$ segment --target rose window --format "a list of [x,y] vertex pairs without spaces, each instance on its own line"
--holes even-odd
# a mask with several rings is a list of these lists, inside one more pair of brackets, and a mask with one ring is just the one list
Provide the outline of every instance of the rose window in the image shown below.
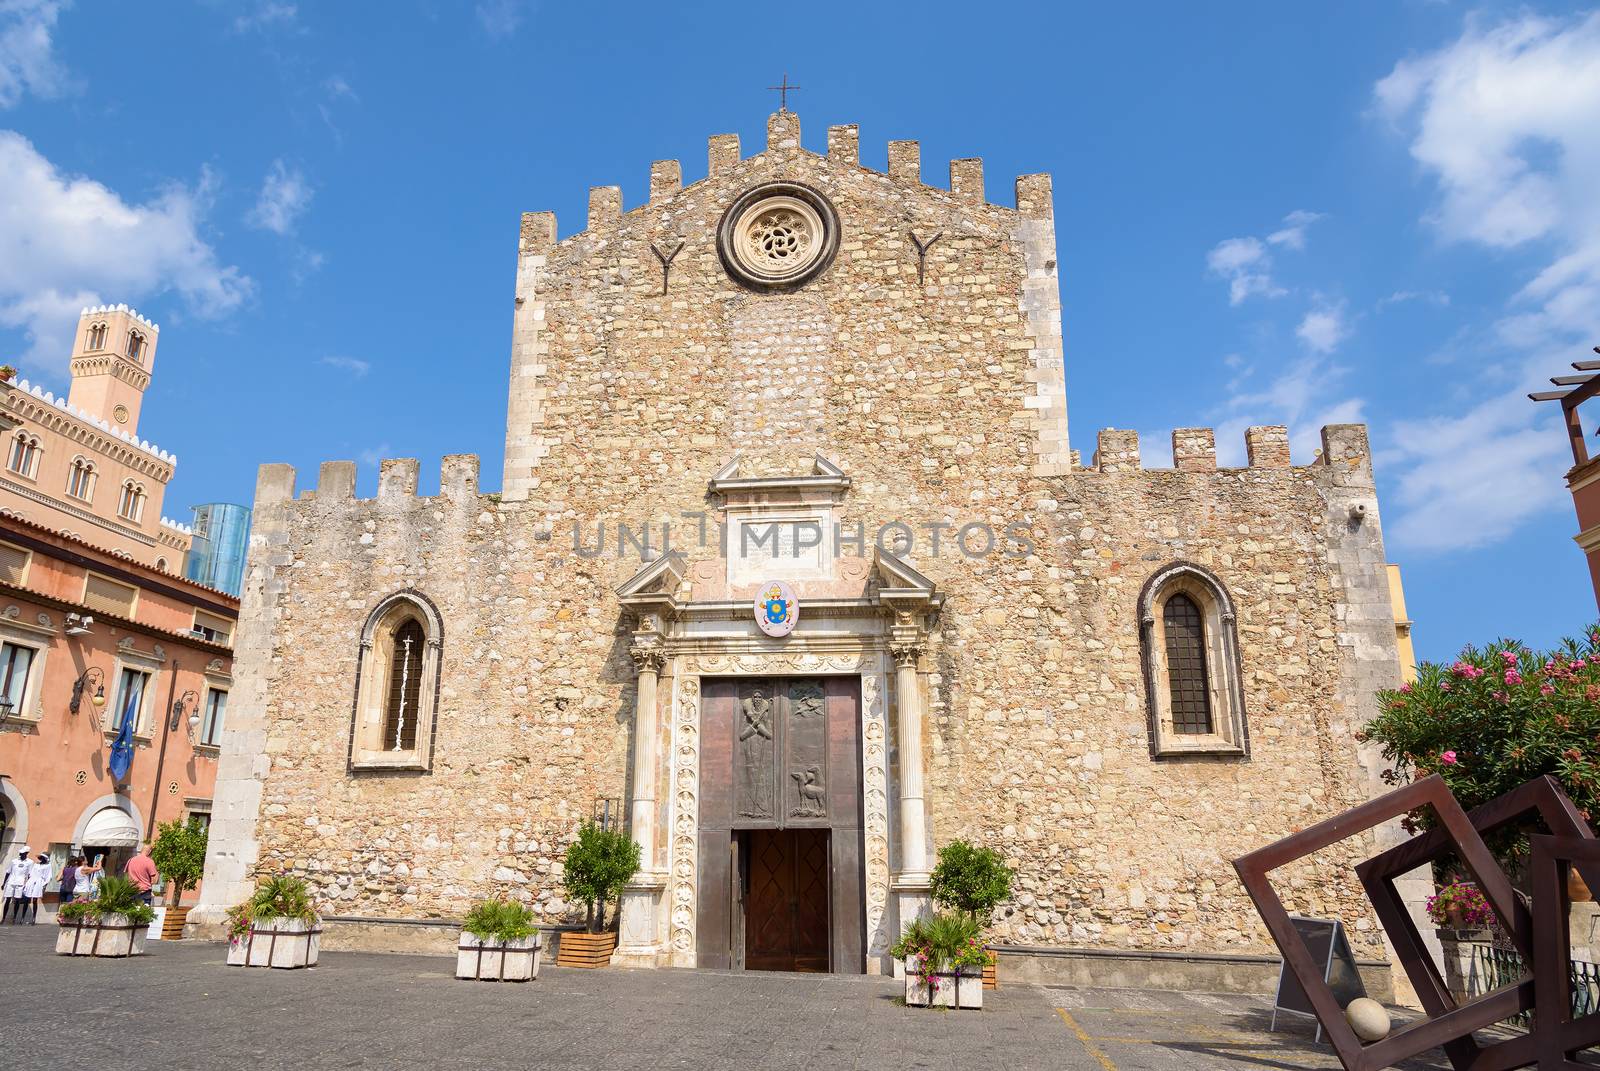
[[765,290],[792,289],[827,268],[839,243],[837,217],[828,201],[811,188],[792,183],[774,183],[748,191],[729,208],[719,228],[719,250],[730,274],[750,288]]

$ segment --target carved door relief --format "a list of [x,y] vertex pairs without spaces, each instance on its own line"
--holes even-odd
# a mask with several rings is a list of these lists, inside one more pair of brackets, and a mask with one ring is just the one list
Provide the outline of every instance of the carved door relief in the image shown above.
[[815,677],[740,680],[734,727],[734,811],[736,824],[750,828],[774,822],[777,827],[825,822],[828,816],[828,722],[823,681]]
[[865,885],[861,776],[861,680],[854,676],[794,677],[743,677],[701,679],[696,962],[707,967],[829,970],[858,973],[865,969]]

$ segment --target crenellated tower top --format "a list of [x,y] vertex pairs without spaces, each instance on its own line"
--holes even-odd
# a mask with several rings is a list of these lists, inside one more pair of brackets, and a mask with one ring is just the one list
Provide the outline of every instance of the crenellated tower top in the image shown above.
[[71,385],[67,404],[130,437],[136,437],[143,394],[150,382],[160,327],[125,304],[95,306],[81,310],[71,361]]

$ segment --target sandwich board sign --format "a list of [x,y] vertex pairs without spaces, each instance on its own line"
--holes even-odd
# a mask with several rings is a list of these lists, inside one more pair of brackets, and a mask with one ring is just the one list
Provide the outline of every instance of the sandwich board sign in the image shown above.
[[[1341,921],[1291,915],[1290,920],[1309,951],[1313,961],[1324,964],[1324,978],[1340,1008],[1347,1007],[1351,1001],[1367,995]],[[1314,1016],[1314,1010],[1307,995],[1292,973],[1280,961],[1280,974],[1274,1002],[1271,1029],[1275,1030],[1278,1013],[1282,1011],[1297,1015]],[[1320,1042],[1322,1029],[1319,1021],[1315,1039]]]

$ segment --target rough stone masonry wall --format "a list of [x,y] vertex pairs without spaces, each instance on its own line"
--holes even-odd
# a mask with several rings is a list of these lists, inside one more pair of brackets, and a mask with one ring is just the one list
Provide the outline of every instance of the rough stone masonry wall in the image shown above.
[[[614,190],[595,191],[588,230],[557,243],[553,217],[523,218],[504,497],[477,492],[475,459],[447,459],[438,498],[416,498],[416,462],[385,462],[376,500],[355,500],[349,463],[325,465],[316,491],[293,498],[293,472],[264,470],[241,622],[235,744],[219,781],[218,806],[239,823],[207,869],[208,907],[242,899],[250,872],[283,866],[307,875],[339,915],[457,917],[474,898],[506,890],[560,921],[559,854],[596,797],[626,798],[633,684],[625,619],[611,591],[641,563],[617,552],[617,524],[667,523],[690,563],[717,556],[682,513],[707,510],[706,480],[737,453],[743,474],[804,474],[818,449],[853,478],[839,519],[868,531],[899,520],[917,533],[910,557],[948,597],[930,649],[929,802],[935,843],[963,835],[997,846],[1019,871],[1018,896],[998,924],[998,937],[1030,943],[1263,952],[1268,942],[1225,860],[1364,798],[1368,780],[1351,738],[1395,658],[1373,599],[1384,583],[1381,535],[1362,430],[1328,428],[1322,462],[1290,468],[1283,429],[1251,429],[1249,468],[1217,471],[1209,431],[1178,433],[1175,471],[1141,471],[1132,433],[1103,433],[1096,466],[1073,469],[1066,452],[1055,263],[1047,177],[1019,179],[1016,210],[985,203],[976,161],[957,161],[950,192],[921,185],[914,143],[894,143],[888,176],[859,167],[853,127],[830,130],[828,159],[799,149],[797,120],[776,116],[767,153],[740,160],[735,139],[712,139],[709,180],[680,188],[676,167],[654,168],[651,204],[624,214]],[[1237,605],[1251,758],[1153,762],[1149,756],[1135,599],[1149,574],[1180,557],[1220,575]],[[437,744],[430,774],[350,776],[345,769],[359,629],[378,600],[405,586],[426,592],[444,620]],[[844,236],[835,266],[797,293],[757,296],[731,283],[711,238],[722,209],[751,184],[795,178],[820,188],[840,210]],[[1349,852],[1286,875],[1295,909],[1347,917],[1362,955],[1377,950],[1354,880],[1337,872]],[[1024,524],[1035,549],[1026,556],[952,554],[953,528],[935,555],[929,526]],[[666,296],[651,242],[666,252],[682,241]],[[934,243],[920,286],[909,230]],[[1362,524],[1350,527],[1349,503],[1371,503]]]

